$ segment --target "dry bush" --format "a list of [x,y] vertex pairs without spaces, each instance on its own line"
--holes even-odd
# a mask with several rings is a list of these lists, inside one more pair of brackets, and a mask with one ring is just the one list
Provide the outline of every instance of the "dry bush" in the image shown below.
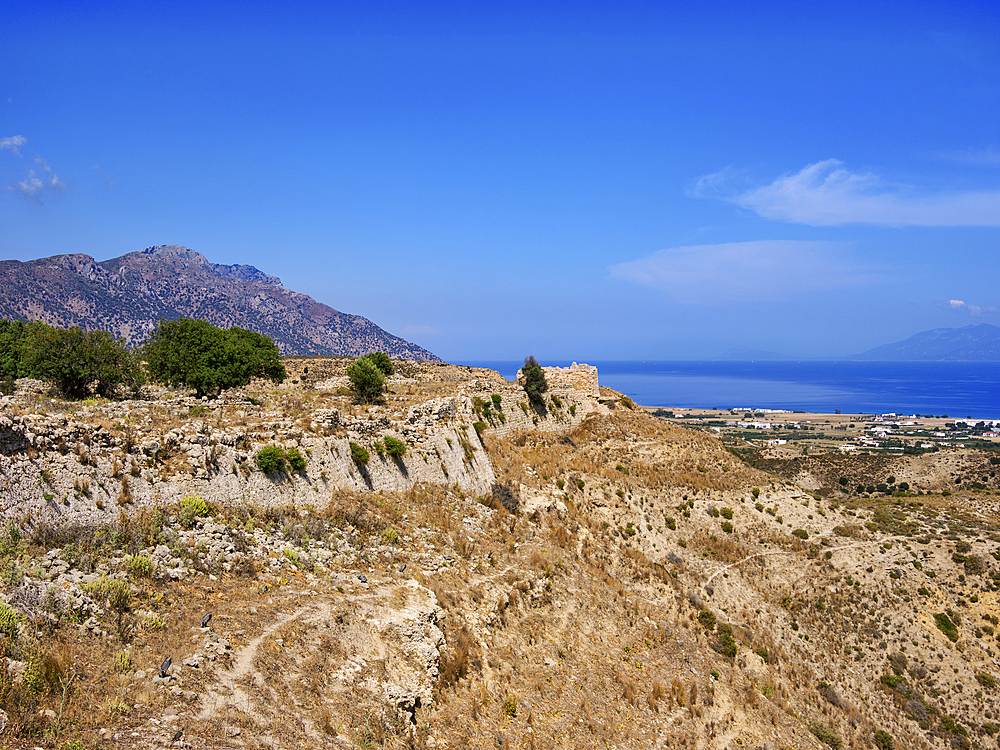
[[679,678],[675,677],[671,683],[671,696],[673,700],[678,706],[683,707],[684,705],[684,688],[683,684]]
[[572,536],[568,529],[563,525],[560,525],[553,530],[552,535],[553,540],[561,547],[564,548],[568,547],[572,540]]
[[475,639],[465,625],[452,637],[447,639],[447,647],[441,659],[438,683],[438,689],[456,685],[459,681],[468,676],[470,672],[479,668],[481,664],[480,648]]

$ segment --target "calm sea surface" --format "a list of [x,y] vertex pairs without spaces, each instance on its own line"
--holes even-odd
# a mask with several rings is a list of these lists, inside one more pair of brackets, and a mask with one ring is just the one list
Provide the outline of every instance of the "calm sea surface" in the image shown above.
[[[600,383],[628,395],[639,404],[650,406],[720,408],[744,407],[789,409],[820,412],[875,413],[925,414],[1000,419],[1000,363],[935,362],[735,361],[593,361],[588,363],[598,367]],[[469,362],[460,363],[498,370],[507,380],[513,380],[522,361]],[[544,360],[543,365],[569,366],[570,362]]]

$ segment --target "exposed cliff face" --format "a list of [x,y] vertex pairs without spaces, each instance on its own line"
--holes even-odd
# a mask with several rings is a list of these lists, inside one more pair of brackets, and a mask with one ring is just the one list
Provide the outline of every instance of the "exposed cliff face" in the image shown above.
[[152,247],[99,263],[83,253],[63,255],[26,262],[0,261],[0,316],[41,321],[51,325],[106,329],[133,345],[141,342],[154,328],[158,319],[201,318],[221,327],[239,326],[270,336],[284,354],[332,354],[356,357],[374,351],[383,351],[391,356],[420,360],[437,360],[429,351],[388,333],[364,317],[342,313],[305,295],[284,288],[279,279],[246,265],[222,265],[210,263],[202,254],[176,245]]
[[[577,381],[553,376],[545,410],[530,408],[520,388],[503,380],[493,371],[399,362],[400,374],[389,379],[390,388],[401,393],[419,386],[423,373],[451,368],[465,377],[444,397],[418,400],[398,395],[398,401],[360,409],[341,397],[305,412],[302,403],[302,368],[327,377],[305,392],[322,402],[325,394],[347,385],[342,371],[348,360],[290,360],[291,379],[277,391],[277,402],[258,407],[259,398],[236,391],[210,401],[158,390],[146,401],[104,402],[57,414],[12,409],[19,397],[0,399],[8,407],[0,419],[0,517],[30,517],[47,521],[98,523],[115,518],[121,506],[167,505],[194,494],[214,503],[229,504],[239,499],[260,506],[325,506],[333,492],[403,492],[419,484],[452,485],[471,495],[490,495],[497,477],[479,432],[501,436],[524,430],[563,431],[581,423],[591,413],[607,413],[607,407],[575,387]],[[302,472],[264,474],[256,466],[256,453],[271,444],[285,450],[296,448],[307,458]],[[393,458],[379,448],[385,435],[402,440],[407,445],[405,456]],[[370,453],[364,464],[352,458],[352,441]],[[24,388],[44,388],[43,384],[21,381]],[[22,460],[28,451],[34,460]]]

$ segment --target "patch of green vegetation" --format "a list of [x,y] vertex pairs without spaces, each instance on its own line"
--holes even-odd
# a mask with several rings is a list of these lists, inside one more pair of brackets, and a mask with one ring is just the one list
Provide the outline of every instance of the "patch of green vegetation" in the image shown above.
[[202,498],[197,496],[186,496],[181,499],[178,519],[185,528],[191,528],[194,524],[197,518],[210,516],[215,512],[213,507]]
[[127,556],[125,563],[125,567],[129,574],[134,577],[142,577],[146,578],[151,577],[154,569],[152,561],[146,556],[142,554],[136,554]]
[[834,750],[841,750],[843,747],[843,742],[839,735],[831,729],[828,725],[818,722],[813,722],[808,725],[811,733]]
[[351,457],[357,464],[362,465],[367,463],[370,457],[369,453],[366,449],[355,442],[350,441],[349,446]]
[[271,445],[259,450],[256,455],[256,463],[260,471],[266,474],[284,471],[285,464],[284,453],[280,447]]
[[385,447],[385,451],[390,457],[399,458],[405,455],[407,448],[406,444],[403,441],[388,435],[383,436],[383,442]]
[[300,472],[306,468],[306,460],[297,447],[291,447],[285,453],[285,458],[293,471]]
[[947,638],[953,642],[959,641],[959,632],[955,624],[947,613],[939,613],[934,615],[936,625]]

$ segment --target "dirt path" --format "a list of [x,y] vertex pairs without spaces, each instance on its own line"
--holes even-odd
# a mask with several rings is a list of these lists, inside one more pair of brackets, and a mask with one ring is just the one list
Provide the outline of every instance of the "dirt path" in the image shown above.
[[215,675],[218,682],[231,693],[227,696],[210,689],[202,698],[202,708],[197,717],[198,721],[209,719],[228,706],[233,706],[260,724],[266,723],[266,718],[253,708],[250,696],[239,683],[244,678],[251,673],[260,645],[278,629],[316,607],[312,605],[297,609],[280,617],[274,621],[245,647],[237,651],[232,671],[217,669]]
[[[738,561],[725,566],[716,571],[705,581],[704,586],[708,586],[721,574],[726,572],[733,567],[737,567],[749,560],[773,555],[796,554],[801,550],[774,550],[750,555]],[[867,542],[857,542],[836,547],[832,547],[825,550],[832,552],[859,547],[883,544],[888,539],[895,539],[892,537],[879,540]]]

